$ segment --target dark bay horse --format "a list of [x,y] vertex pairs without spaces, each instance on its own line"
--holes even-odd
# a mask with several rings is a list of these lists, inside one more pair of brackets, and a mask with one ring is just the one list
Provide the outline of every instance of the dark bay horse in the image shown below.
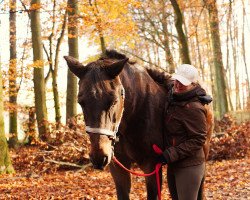
[[[155,169],[156,161],[156,154],[153,150],[152,145],[155,144],[163,149],[163,130],[164,108],[166,100],[166,90],[155,82],[145,69],[130,61],[126,56],[115,51],[106,51],[106,55],[93,62],[90,63],[85,66],[72,57],[65,56],[69,68],[79,79],[79,87],[78,102],[82,108],[85,120],[86,127],[86,131],[89,135],[91,144],[90,159],[96,169],[102,169],[109,164],[111,173],[115,183],[117,192],[117,196],[119,200],[129,199],[131,184],[130,174],[116,164],[112,160],[113,154],[125,167],[130,168],[132,163],[136,162],[140,168],[145,173],[151,172]],[[157,186],[155,176],[146,177],[147,199],[152,200],[157,200]],[[119,143],[115,141],[119,134]]]

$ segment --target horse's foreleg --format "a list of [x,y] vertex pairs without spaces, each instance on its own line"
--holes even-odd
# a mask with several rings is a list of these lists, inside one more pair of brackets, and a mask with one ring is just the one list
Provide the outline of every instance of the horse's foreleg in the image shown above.
[[[147,200],[157,200],[158,192],[156,177],[155,175],[151,175],[153,176],[146,177],[146,181],[147,195]],[[160,188],[162,185],[162,172],[161,168],[159,172],[160,182]]]
[[[131,178],[130,174],[123,169],[115,163],[113,162],[111,162],[109,166],[110,166],[110,170],[114,181],[115,183],[117,195],[117,199],[120,200],[129,200],[129,195],[131,187]],[[131,164],[129,163],[122,163],[128,168],[130,168]]]

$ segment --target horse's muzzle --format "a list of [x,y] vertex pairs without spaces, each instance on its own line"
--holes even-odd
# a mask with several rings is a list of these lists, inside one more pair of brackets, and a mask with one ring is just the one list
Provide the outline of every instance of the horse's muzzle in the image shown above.
[[105,166],[109,165],[108,164],[108,156],[103,156],[102,158],[94,159],[90,156],[90,160],[93,165],[94,169],[96,169],[103,170]]

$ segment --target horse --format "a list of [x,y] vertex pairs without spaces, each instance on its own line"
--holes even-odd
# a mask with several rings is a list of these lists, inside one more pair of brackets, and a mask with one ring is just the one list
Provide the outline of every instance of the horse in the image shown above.
[[[107,50],[105,54],[95,61],[89,63],[85,66],[76,59],[69,56],[64,56],[70,71],[79,78],[79,83],[78,102],[82,109],[86,126],[86,131],[89,136],[91,145],[89,156],[94,168],[99,169],[109,166],[115,185],[118,200],[128,200],[131,187],[131,178],[130,174],[115,163],[112,159],[114,155],[126,168],[131,169],[132,163],[136,163],[144,173],[149,173],[153,171],[157,162],[157,156],[152,147],[154,143],[162,149],[164,145],[164,128],[163,124],[165,103],[166,103],[167,90],[156,82],[149,74],[146,69],[133,62],[129,61],[126,55],[120,53],[114,50]],[[152,200],[157,200],[157,186],[155,176],[150,176],[145,178],[147,193],[147,199]],[[160,182],[162,182],[162,172],[160,168]],[[169,79],[166,75],[166,81]]]

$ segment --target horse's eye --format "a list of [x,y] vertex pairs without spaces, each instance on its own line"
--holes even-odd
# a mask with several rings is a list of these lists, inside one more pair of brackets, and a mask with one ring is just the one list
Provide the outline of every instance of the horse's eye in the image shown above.
[[124,99],[125,95],[125,91],[123,87],[121,90],[121,95]]
[[112,108],[113,107],[118,103],[118,99],[114,99],[116,100],[111,100],[109,101],[109,105],[108,109]]
[[118,103],[118,99],[116,99],[113,103],[113,105],[117,104]]

